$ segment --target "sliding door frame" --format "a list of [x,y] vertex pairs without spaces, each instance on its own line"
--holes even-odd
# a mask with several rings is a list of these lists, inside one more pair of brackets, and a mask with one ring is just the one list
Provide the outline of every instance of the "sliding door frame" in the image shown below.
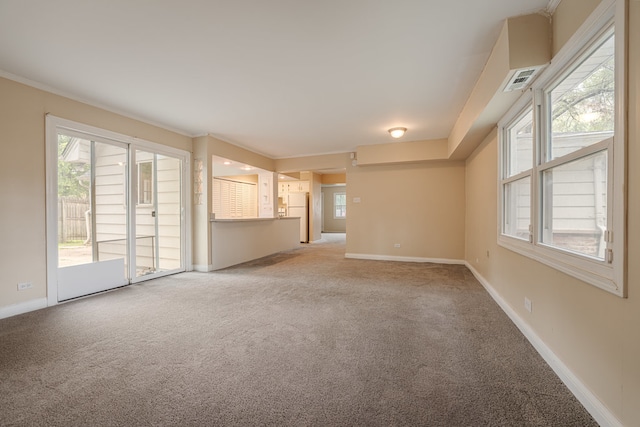
[[[135,193],[136,185],[134,180],[137,175],[135,168],[135,150],[144,150],[181,159],[182,168],[180,173],[181,183],[181,231],[183,235],[181,252],[182,266],[179,271],[192,271],[191,205],[190,201],[191,187],[190,173],[191,153],[187,151],[163,145],[84,124],[47,114],[45,119],[46,125],[45,141],[46,211],[47,284],[47,306],[58,305],[58,229],[57,225],[58,215],[57,211],[58,189],[57,175],[58,165],[58,130],[62,129],[95,137],[97,141],[114,141],[128,146],[128,154],[129,170],[126,177],[128,198],[127,221],[128,245],[129,285],[146,279],[142,278],[136,278],[132,271],[135,267]],[[164,274],[161,273],[147,279],[150,279],[177,272],[173,270]]]
[[[128,202],[131,207],[130,211],[131,219],[129,223],[129,233],[132,237],[129,241],[129,251],[132,255],[129,270],[131,284],[164,276],[174,274],[178,271],[192,271],[191,254],[191,237],[190,185],[190,153],[146,141],[135,139],[135,143],[130,145],[129,158],[129,163],[132,167],[131,178],[132,183]],[[182,165],[180,173],[181,183],[181,228],[185,236],[181,250],[183,265],[181,269],[154,273],[137,277],[136,272],[136,207],[138,191],[138,172],[136,151],[145,151],[153,155],[153,192],[154,208],[156,212],[155,223],[155,234],[158,238],[158,211],[157,160],[158,154],[179,159]],[[159,239],[155,239],[155,257],[159,257],[158,252]],[[159,263],[159,258],[155,261]]]

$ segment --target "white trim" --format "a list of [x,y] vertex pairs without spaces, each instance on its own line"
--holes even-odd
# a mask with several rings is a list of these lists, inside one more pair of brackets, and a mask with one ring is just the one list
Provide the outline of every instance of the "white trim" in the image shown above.
[[561,0],[549,0],[549,2],[545,10],[548,14],[553,15],[553,14],[558,6],[560,4]]
[[57,206],[58,183],[57,180],[57,151],[58,145],[51,142],[57,140],[57,127],[58,119],[47,114],[45,118],[46,127],[45,140],[46,159],[45,166],[45,182],[46,187],[45,200],[46,229],[47,273],[47,303],[49,307],[58,304],[57,270],[58,250],[58,244],[50,244],[50,242],[57,242],[58,236],[57,223],[58,219]]
[[465,260],[450,259],[436,258],[414,257],[394,256],[386,255],[368,254],[350,253],[346,253],[345,258],[355,259],[370,260],[386,261],[405,262],[426,263],[449,264],[465,265]]
[[214,271],[214,269],[213,265],[192,265],[192,271],[201,272],[210,272]]
[[601,426],[622,427],[620,422],[608,409],[570,369],[547,345],[526,322],[508,303],[496,290],[469,262],[465,261],[467,267],[500,307],[507,315],[537,351],[584,407]]
[[47,307],[47,298],[40,298],[31,300],[24,302],[11,305],[0,308],[0,319],[2,319],[18,315],[37,310],[42,309]]
[[193,190],[192,185],[193,180],[192,161],[192,153],[188,152],[185,159],[185,166],[182,172],[182,177],[184,184],[184,193],[182,196],[183,210],[181,218],[182,224],[184,224],[185,239],[184,254],[184,266],[186,271],[193,271],[192,236],[192,202],[193,204],[192,193]]
[[625,28],[624,23],[624,19],[620,19],[616,12],[621,13],[615,8],[618,2],[622,8],[625,0],[603,0],[585,21],[551,60],[550,64],[540,74],[532,85],[539,88],[548,85],[575,64],[575,58],[586,52],[590,47],[591,43],[600,35],[607,31],[609,23],[615,21],[616,45],[618,45],[623,38],[618,36],[624,34]]
[[[93,138],[97,141],[105,142],[125,147],[129,150],[128,164],[135,164],[135,150],[142,150],[179,159],[182,164],[181,176],[183,212],[181,218],[181,227],[184,234],[184,245],[181,250],[183,259],[183,268],[155,274],[141,280],[146,280],[180,272],[191,270],[191,246],[192,242],[191,231],[191,200],[190,196],[191,188],[191,153],[185,150],[141,139],[55,116],[47,113],[46,118],[46,205],[47,272],[47,300],[49,306],[58,304],[58,271],[57,262],[58,258],[57,239],[57,183],[57,143],[50,143],[57,140],[58,129],[62,129]],[[127,219],[129,236],[135,235],[135,225],[133,221],[133,203],[137,198],[137,191],[128,191],[127,195],[130,208]],[[136,177],[137,173],[136,167],[131,170],[127,177],[129,187],[137,189]],[[128,255],[131,259],[135,259],[135,241],[130,238]],[[129,285],[141,281],[133,274],[135,267],[131,262]]]

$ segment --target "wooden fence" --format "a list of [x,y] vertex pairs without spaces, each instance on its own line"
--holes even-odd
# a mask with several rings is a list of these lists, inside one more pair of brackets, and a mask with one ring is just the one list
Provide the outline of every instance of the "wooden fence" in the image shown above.
[[85,200],[65,197],[60,197],[58,200],[58,243],[66,243],[72,241],[81,241],[83,242],[87,240],[87,225],[85,213],[90,209],[89,201]]

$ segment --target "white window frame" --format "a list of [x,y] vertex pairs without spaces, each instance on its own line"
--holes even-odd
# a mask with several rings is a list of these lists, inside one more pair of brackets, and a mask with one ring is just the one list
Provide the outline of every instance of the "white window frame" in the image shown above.
[[[554,58],[551,63],[533,83],[530,90],[525,92],[498,124],[499,149],[498,208],[498,244],[506,248],[552,267],[583,281],[621,297],[627,297],[627,287],[625,282],[626,266],[626,235],[625,231],[626,209],[625,179],[626,175],[626,72],[626,41],[625,0],[605,0],[598,6],[587,20]],[[604,261],[575,253],[542,243],[541,225],[542,221],[542,205],[541,182],[543,171],[558,165],[557,160],[543,161],[548,133],[548,115],[545,91],[574,68],[577,60],[583,56],[615,24],[615,112],[614,137],[584,148],[562,158],[562,164],[605,149],[608,154],[607,223],[607,254]],[[506,133],[511,125],[531,106],[534,112],[534,159],[531,174],[532,189],[531,194],[531,236],[529,241],[503,234],[504,212],[504,184],[519,179],[527,171],[507,178],[505,158]]]
[[[501,169],[499,190],[500,210],[499,216],[500,220],[499,229],[499,238],[503,235],[502,231],[506,225],[506,219],[504,214],[506,210],[504,203],[504,192],[505,186],[523,179],[529,178],[531,187],[530,192],[533,198],[534,190],[534,183],[535,175],[532,161],[531,167],[526,170],[510,175],[508,174],[509,164],[509,159],[506,158],[505,154],[510,154],[508,144],[510,131],[517,122],[527,114],[531,114],[535,116],[535,110],[532,105],[531,100],[523,106],[518,105],[518,109],[516,113],[508,116],[508,122],[501,127],[500,147],[500,165]],[[504,234],[504,236],[515,240],[532,242],[532,224],[534,217],[533,209],[534,204],[530,203],[531,211],[529,217],[530,219],[528,239],[523,239],[512,235]],[[536,127],[537,123],[534,117],[533,131],[532,156],[535,160],[535,140],[538,133]]]
[[[333,219],[345,219],[346,217],[346,192],[336,192],[333,197],[334,201],[333,206]],[[345,204],[343,205],[339,205],[345,207],[345,215],[341,216],[337,216],[336,213],[336,206],[338,205],[336,202],[337,196],[339,196],[340,195],[345,197]]]

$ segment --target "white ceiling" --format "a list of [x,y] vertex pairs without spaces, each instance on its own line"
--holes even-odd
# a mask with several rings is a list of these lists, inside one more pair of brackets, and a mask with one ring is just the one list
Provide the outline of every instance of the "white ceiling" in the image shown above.
[[488,57],[505,18],[545,9],[549,0],[271,0],[115,0],[103,1],[71,0],[0,0],[0,68],[2,74],[193,136],[207,134],[275,158],[353,151],[357,145],[392,142],[386,130],[397,125],[409,128],[403,142],[447,137]]

